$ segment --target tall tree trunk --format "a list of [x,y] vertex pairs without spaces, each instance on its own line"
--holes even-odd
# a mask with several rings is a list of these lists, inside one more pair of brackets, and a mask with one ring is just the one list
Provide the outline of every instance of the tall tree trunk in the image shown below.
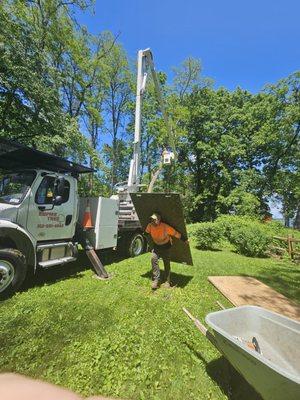
[[300,205],[299,203],[297,210],[295,219],[294,224],[294,228],[300,230]]
[[290,219],[288,215],[284,215],[284,226],[288,228],[290,227]]

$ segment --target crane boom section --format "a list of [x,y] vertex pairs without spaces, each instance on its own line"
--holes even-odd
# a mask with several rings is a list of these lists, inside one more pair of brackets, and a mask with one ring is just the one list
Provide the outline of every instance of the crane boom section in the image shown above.
[[168,133],[168,143],[171,147],[175,155],[176,155],[176,151],[175,147],[174,136],[171,125],[169,116],[168,115],[162,95],[160,85],[153,61],[153,57],[152,53],[149,48],[148,50],[144,50],[144,53],[148,64],[150,68],[155,87],[155,91],[159,102],[160,107]]
[[145,90],[147,78],[147,70],[149,67],[155,86],[155,90],[159,104],[168,133],[168,142],[175,156],[176,153],[174,139],[172,129],[167,111],[163,99],[158,78],[155,69],[151,50],[149,49],[141,50],[138,53],[137,78],[136,103],[135,114],[135,126],[134,143],[133,158],[130,164],[130,169],[128,179],[128,186],[127,190],[130,192],[136,192],[140,183],[140,172],[141,150],[141,117],[142,101]]

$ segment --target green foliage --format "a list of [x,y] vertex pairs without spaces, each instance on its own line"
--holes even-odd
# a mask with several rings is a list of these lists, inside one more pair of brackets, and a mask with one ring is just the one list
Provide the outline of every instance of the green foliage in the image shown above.
[[211,222],[200,223],[197,227],[194,232],[193,235],[195,238],[197,246],[200,249],[212,249],[218,247],[222,239],[223,235],[223,230],[221,229],[221,225]]
[[201,223],[191,223],[193,224],[188,224],[187,227],[188,236],[193,238],[195,237],[195,233],[198,228],[203,224]]
[[107,82],[104,92],[104,119],[106,122],[106,129],[110,136],[110,143],[103,146],[104,156],[108,172],[106,174],[111,192],[113,191],[115,184],[127,180],[130,161],[130,155],[132,150],[125,135],[126,130],[124,129],[123,122],[129,114],[129,110],[132,99],[133,92],[132,75],[129,66],[129,62],[126,53],[120,44],[115,44],[112,36],[109,36],[104,47],[109,49],[106,59],[105,66],[102,72]]
[[261,256],[266,255],[266,252],[274,246],[283,247],[285,246],[281,240],[273,238],[277,236],[286,238],[289,235],[300,239],[300,231],[285,228],[279,221],[272,221],[264,223],[257,219],[245,216],[223,215],[215,220],[215,224],[220,226],[220,230],[224,232],[224,238],[230,243],[235,246],[235,248],[238,253],[250,256]]
[[229,210],[233,211],[236,215],[254,217],[259,217],[260,213],[261,204],[258,197],[252,193],[246,192],[244,191],[243,187],[239,187],[232,190],[230,194],[226,197],[219,196],[217,200],[221,203],[219,207],[226,206]]
[[[176,105],[173,115],[177,120],[176,126],[182,133],[178,146],[181,173],[186,180],[181,187],[182,192],[189,190],[194,200],[190,205],[190,221],[205,221],[214,220],[218,215],[231,212],[238,215],[263,216],[268,210],[268,199],[277,192],[280,199],[285,199],[286,207],[294,215],[299,203],[297,191],[299,170],[299,142],[300,138],[299,99],[299,73],[295,73],[282,82],[257,95],[253,95],[239,88],[232,92],[222,88],[215,90],[209,87],[201,87],[200,83],[180,101],[169,100]],[[280,179],[283,173],[286,179]]]
[[272,240],[272,229],[268,229],[264,224],[255,219],[249,217],[224,215],[218,218],[215,222],[210,222],[195,224],[192,229],[192,234],[195,238],[197,246],[202,249],[209,249],[218,248],[222,245],[224,245],[224,240],[226,240],[233,245],[236,251],[240,254],[252,257],[260,256],[264,256]]
[[257,225],[257,223],[260,227],[262,224],[258,222],[259,221],[255,219],[247,216],[225,215],[221,215],[216,219],[215,224],[219,225],[223,233],[225,238],[229,241],[231,240],[231,235],[232,231],[239,227],[243,228],[252,225]]
[[[97,152],[100,146],[100,133],[105,131],[104,122],[113,119],[116,134],[123,120],[126,103],[122,101],[128,94],[128,89],[125,95],[125,84],[130,85],[129,70],[126,66],[127,59],[121,45],[115,43],[115,38],[108,32],[95,36],[90,35],[84,27],[80,27],[75,18],[76,6],[83,10],[90,6],[90,1],[80,0],[65,2],[55,0],[23,2],[5,0],[0,6],[0,136],[13,139],[36,148],[86,164],[98,169],[103,181],[103,171],[107,177],[119,166],[115,166],[124,154],[118,153],[118,146],[113,143],[114,156],[104,171],[104,165]],[[115,115],[105,113],[104,108],[105,100],[108,101],[110,90],[114,87],[118,87],[114,91],[116,102],[113,104]],[[103,185],[97,177],[91,189],[93,193],[99,191]],[[80,131],[84,128],[85,135]],[[125,162],[127,170],[128,159]]]
[[243,227],[237,226],[231,230],[230,237],[230,242],[235,246],[238,253],[246,256],[253,257],[261,257],[265,256],[270,241],[264,230],[260,228],[258,224],[253,224],[253,223]]
[[[52,77],[52,70],[47,59],[47,55],[41,48],[41,38],[36,36],[32,27],[21,14],[27,10],[18,3],[18,9],[13,10],[13,3],[5,1],[0,6],[0,82],[0,132],[7,137],[12,137],[24,143],[30,142],[31,138],[42,135],[59,136],[65,129],[67,124],[61,105],[58,92]],[[15,15],[11,14],[15,10]]]
[[216,224],[222,227],[225,237],[235,248],[238,253],[241,254],[252,257],[261,257],[266,255],[266,252],[272,242],[272,236],[275,235],[275,231],[267,224],[265,224],[254,218],[244,216],[222,215],[216,220]]
[[185,94],[189,93],[196,87],[202,87],[211,86],[213,82],[211,79],[205,78],[201,76],[202,68],[201,61],[188,56],[188,58],[181,63],[179,67],[174,67],[173,69],[174,77],[173,81],[174,89],[178,95],[181,100]]
[[84,174],[79,177],[78,188],[78,195],[81,197],[85,197],[89,196],[96,197],[100,196],[109,197],[110,193],[108,186],[104,178],[100,175],[96,173],[91,173],[93,174]]

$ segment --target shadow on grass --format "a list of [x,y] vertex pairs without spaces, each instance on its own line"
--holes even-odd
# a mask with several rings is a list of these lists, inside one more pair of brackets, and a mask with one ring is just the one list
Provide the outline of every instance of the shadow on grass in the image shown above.
[[[23,286],[21,291],[25,291],[33,287],[38,287],[42,286],[46,284],[50,285],[63,280],[67,279],[74,278],[78,279],[84,276],[82,272],[89,270],[94,271],[92,266],[89,260],[84,251],[79,251],[78,255],[78,259],[74,262],[68,263],[64,265],[55,266],[47,269],[41,269],[40,267],[35,275],[31,274],[26,281]],[[115,263],[120,262],[126,258],[125,256],[120,254],[115,251],[109,251],[105,251],[97,252],[100,259],[104,266],[106,266]]]
[[97,251],[97,253],[100,259],[104,266],[110,265],[112,264],[121,262],[126,259],[130,258],[130,257],[120,252],[108,249],[108,250]]
[[300,268],[294,268],[291,264],[291,268],[287,267],[280,266],[276,266],[272,265],[269,270],[260,271],[256,274],[252,274],[252,276],[292,300],[300,302],[300,289],[299,285],[300,277]]
[[203,248],[199,246],[195,246],[195,250],[196,249],[200,251],[208,251],[217,252],[221,252],[222,250],[223,249],[211,248]]
[[185,342],[186,345],[193,354],[195,356],[205,364],[206,371],[212,380],[213,379],[220,388],[225,395],[231,400],[262,400],[261,396],[254,390],[244,378],[244,377],[237,372],[228,361],[224,356],[210,362],[207,362],[200,352],[196,351],[192,346]]
[[64,265],[60,265],[46,269],[37,268],[36,274],[30,274],[30,276],[26,278],[26,280],[22,288],[22,291],[25,291],[33,287],[38,287],[42,286],[46,284],[50,285],[59,281],[66,280],[64,279],[74,278],[78,279],[83,277],[83,271],[90,269],[90,264],[88,259],[84,252],[79,252],[78,259],[74,262],[68,263]]
[[[177,287],[184,288],[193,278],[193,276],[189,275],[185,275],[172,272],[171,273],[171,281],[173,285]],[[142,275],[140,277],[147,278],[150,280],[152,279],[152,271],[149,271]],[[162,273],[162,277],[161,275],[162,280],[165,280],[165,275],[163,270]]]

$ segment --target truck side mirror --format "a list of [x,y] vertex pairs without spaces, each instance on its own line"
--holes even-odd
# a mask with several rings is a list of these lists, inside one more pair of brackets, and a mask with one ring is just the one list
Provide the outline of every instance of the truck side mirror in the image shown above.
[[65,179],[64,177],[60,177],[56,179],[55,186],[55,194],[58,198],[59,197],[63,196],[65,189]]
[[63,201],[62,196],[56,196],[53,201],[53,205],[58,205],[58,206],[62,204]]

